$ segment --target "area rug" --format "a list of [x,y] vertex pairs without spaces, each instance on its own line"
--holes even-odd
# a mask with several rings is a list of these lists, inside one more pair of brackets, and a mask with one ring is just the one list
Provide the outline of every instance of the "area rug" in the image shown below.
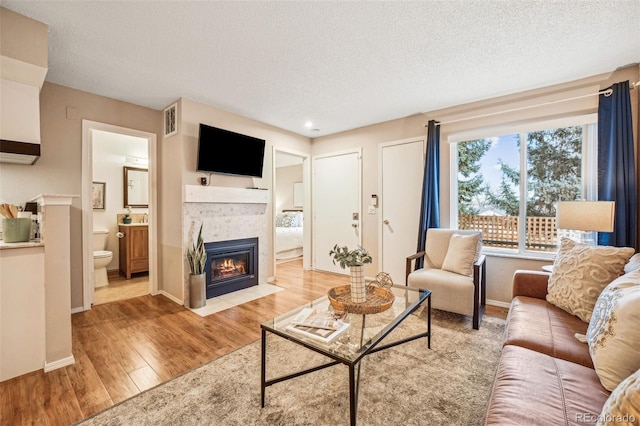
[[[358,425],[472,425],[481,423],[500,353],[505,320],[485,316],[479,330],[471,330],[469,318],[433,310],[432,347],[427,350],[426,337],[373,354],[363,360],[358,409]],[[82,422],[83,425],[339,425],[349,424],[348,369],[341,364],[268,387],[264,409],[260,407],[260,340],[231,353],[127,400]],[[268,333],[267,360],[267,377],[277,377],[307,367],[324,363],[327,359],[300,346]],[[427,315],[423,312],[411,316],[386,338],[387,342],[425,330]]]

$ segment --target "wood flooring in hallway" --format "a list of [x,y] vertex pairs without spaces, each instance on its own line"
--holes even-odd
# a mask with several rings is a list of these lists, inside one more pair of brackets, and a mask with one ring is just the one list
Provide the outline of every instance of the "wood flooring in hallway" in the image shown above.
[[118,275],[109,276],[109,285],[101,287],[95,288],[93,306],[141,296],[149,294],[149,278],[148,274],[138,274],[127,281],[125,277]]

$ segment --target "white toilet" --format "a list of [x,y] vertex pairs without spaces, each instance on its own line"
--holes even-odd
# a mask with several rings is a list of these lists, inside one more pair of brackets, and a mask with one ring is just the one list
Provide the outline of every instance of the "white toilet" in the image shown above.
[[96,288],[109,285],[106,267],[113,260],[113,252],[105,250],[107,245],[109,230],[94,230],[93,235],[93,242],[94,274],[94,284]]

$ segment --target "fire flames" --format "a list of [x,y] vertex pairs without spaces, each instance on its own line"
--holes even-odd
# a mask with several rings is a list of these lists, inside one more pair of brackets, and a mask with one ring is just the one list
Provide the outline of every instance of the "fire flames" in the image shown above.
[[245,264],[242,262],[237,262],[229,258],[225,258],[220,262],[215,265],[214,270],[214,278],[225,278],[245,274]]

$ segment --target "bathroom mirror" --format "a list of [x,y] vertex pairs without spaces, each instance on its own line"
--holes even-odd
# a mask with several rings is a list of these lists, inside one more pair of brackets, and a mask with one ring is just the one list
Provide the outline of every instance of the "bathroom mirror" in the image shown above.
[[123,192],[124,196],[123,203],[124,207],[131,206],[129,207],[148,208],[148,189],[149,185],[148,178],[148,170],[146,169],[123,166],[124,171]]

